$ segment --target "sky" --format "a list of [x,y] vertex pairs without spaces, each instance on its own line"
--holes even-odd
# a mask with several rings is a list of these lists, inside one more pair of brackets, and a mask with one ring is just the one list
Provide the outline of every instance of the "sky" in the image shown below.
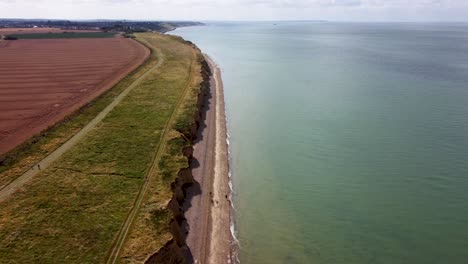
[[194,20],[198,21],[219,20],[259,21],[284,20],[319,20],[342,21],[468,21],[468,0],[20,0],[0,0],[0,18],[39,18],[62,19],[120,19],[143,20]]

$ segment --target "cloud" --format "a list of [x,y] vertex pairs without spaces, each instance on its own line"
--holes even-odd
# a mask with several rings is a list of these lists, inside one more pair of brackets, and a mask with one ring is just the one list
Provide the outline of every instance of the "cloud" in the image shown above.
[[343,20],[462,20],[468,20],[468,0],[21,0],[0,0],[0,13],[0,17],[20,17],[29,18],[33,17],[79,19],[105,18],[116,19],[175,19],[198,20],[287,20],[310,19]]
[[220,0],[134,0],[52,0],[48,1],[44,0],[26,0],[22,1],[12,0],[0,0],[0,3],[17,4],[17,5],[32,4],[36,2],[46,3],[51,6],[62,3],[67,4],[82,5],[119,4],[138,4],[161,5],[187,5],[210,6],[252,6],[259,5],[271,7],[301,7],[299,8],[308,7],[312,8],[319,7],[375,7],[373,6],[398,7],[408,6],[431,7],[443,6],[445,7],[468,6],[468,1],[464,0],[378,0]]
[[[179,4],[177,5],[185,4],[217,6],[230,6],[239,5],[248,6],[261,5],[269,7],[300,7],[298,8],[308,7],[312,8],[319,7],[373,7],[377,6],[396,7],[412,6],[425,7],[431,7],[444,6],[448,7],[463,6],[468,6],[468,1],[462,0],[381,0],[225,0],[221,1],[209,0],[174,0],[170,1],[166,0],[140,0],[141,1],[154,3]],[[119,2],[124,1],[132,1],[133,0],[109,0],[107,1],[115,1]],[[138,0],[134,0],[132,2],[139,1]]]

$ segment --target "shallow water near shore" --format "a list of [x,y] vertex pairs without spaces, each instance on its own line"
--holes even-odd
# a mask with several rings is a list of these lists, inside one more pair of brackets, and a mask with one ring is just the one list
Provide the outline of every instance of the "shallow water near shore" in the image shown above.
[[192,41],[213,58],[222,69],[231,153],[235,209],[235,226],[240,245],[239,255],[241,263],[321,263],[339,264],[386,263],[463,264],[468,257],[468,24],[393,24],[286,22],[266,23],[210,23],[206,26],[181,28],[171,33]]

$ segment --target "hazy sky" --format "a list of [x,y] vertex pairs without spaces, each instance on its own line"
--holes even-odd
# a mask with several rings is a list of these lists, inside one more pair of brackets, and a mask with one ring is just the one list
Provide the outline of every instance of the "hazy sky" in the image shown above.
[[117,19],[164,20],[322,20],[355,21],[468,21],[468,0],[217,0],[79,0],[0,0],[0,17],[7,18],[52,18],[75,19]]

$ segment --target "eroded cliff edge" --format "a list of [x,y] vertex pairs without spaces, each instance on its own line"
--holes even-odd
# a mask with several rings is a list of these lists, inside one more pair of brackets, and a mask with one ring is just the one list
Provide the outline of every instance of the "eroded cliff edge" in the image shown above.
[[191,165],[193,158],[193,142],[197,137],[197,133],[200,128],[200,123],[202,115],[204,98],[209,95],[210,85],[210,80],[212,73],[208,63],[202,55],[200,50],[192,43],[187,41],[186,43],[193,46],[198,52],[198,60],[201,66],[200,72],[202,79],[200,84],[196,103],[193,109],[192,118],[190,123],[186,122],[179,122],[175,129],[181,134],[178,138],[171,140],[182,140],[186,145],[179,149],[186,159],[186,167],[179,170],[175,179],[171,184],[173,195],[171,199],[167,205],[167,209],[171,212],[172,217],[169,223],[169,228],[172,238],[167,241],[164,246],[148,258],[144,263],[188,263],[189,261],[186,254],[187,250],[185,241],[186,235],[183,227],[185,220],[183,205],[187,197],[187,190],[194,182]]

